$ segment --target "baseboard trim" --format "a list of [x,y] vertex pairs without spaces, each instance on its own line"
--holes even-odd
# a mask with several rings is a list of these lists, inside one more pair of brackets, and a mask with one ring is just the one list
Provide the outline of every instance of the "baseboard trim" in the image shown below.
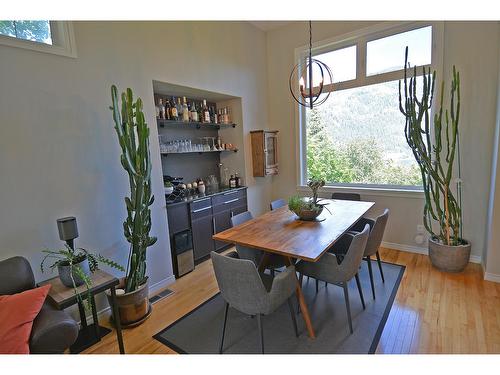
[[490,281],[498,283],[500,283],[500,274],[496,274],[485,272],[484,273],[484,280]]
[[[149,297],[151,297],[156,294],[162,289],[166,288],[166,287],[171,284],[175,281],[175,277],[176,276],[172,275],[156,283],[149,286]],[[107,306],[97,312],[98,316],[98,318],[102,315],[110,311],[110,306]],[[92,315],[86,317],[87,323],[89,325],[93,323]],[[81,326],[81,322],[79,322],[80,327]]]
[[[383,241],[380,246],[387,248],[406,252],[415,253],[424,255],[428,255],[428,248],[414,246]],[[481,264],[481,260],[482,260],[480,256],[472,255],[470,257],[470,262],[473,263]]]

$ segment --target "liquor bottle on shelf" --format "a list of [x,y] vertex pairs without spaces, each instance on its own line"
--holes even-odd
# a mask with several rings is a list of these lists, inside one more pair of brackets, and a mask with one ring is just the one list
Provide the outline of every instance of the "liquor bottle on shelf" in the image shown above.
[[233,175],[231,175],[229,181],[229,187],[231,188],[235,188],[236,186],[236,180]]
[[223,124],[227,124],[229,123],[228,118],[227,107],[224,107],[223,111],[222,122]]
[[222,124],[223,122],[222,123],[223,118],[222,113],[222,109],[219,109],[218,112],[217,117],[218,115],[218,123]]
[[191,108],[191,121],[196,122],[198,122],[198,113],[196,109],[195,103],[193,100]]
[[182,120],[183,116],[183,107],[181,103],[181,99],[179,96],[177,99],[176,109],[177,109],[178,120]]
[[182,115],[182,118],[183,122],[189,122],[190,118],[190,111],[189,111],[186,99],[186,97],[183,97]]
[[171,120],[171,108],[170,101],[167,99],[165,99],[165,119],[170,120]]
[[159,102],[159,118],[161,119],[165,119],[165,106],[163,105],[163,101],[160,97]]
[[202,107],[203,113],[203,121],[210,124],[211,120],[210,112],[207,106],[206,100],[204,98],[203,103],[203,109]]
[[202,105],[203,104],[199,103],[197,109],[198,117],[198,121],[203,123],[204,122],[203,119],[203,112]]
[[171,119],[175,121],[178,121],[179,117],[174,97],[172,97],[171,108]]
[[211,107],[211,122],[215,124],[217,124],[218,123],[217,114],[215,107]]
[[242,180],[240,176],[239,176],[237,172],[235,173],[236,187],[241,187],[242,185]]

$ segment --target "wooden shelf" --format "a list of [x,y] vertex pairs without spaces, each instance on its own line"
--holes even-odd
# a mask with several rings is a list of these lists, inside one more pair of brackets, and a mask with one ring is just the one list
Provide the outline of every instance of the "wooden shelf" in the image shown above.
[[180,152],[160,152],[160,154],[164,156],[173,155],[193,154],[197,154],[216,153],[224,153],[237,152],[238,150],[239,149],[236,149],[232,150],[227,150],[207,151],[200,151]]
[[233,124],[217,124],[211,123],[191,122],[175,121],[171,120],[157,119],[158,126],[163,127],[187,128],[196,129],[207,129],[218,130],[222,128],[228,128],[230,127],[235,128],[237,124],[231,123]]

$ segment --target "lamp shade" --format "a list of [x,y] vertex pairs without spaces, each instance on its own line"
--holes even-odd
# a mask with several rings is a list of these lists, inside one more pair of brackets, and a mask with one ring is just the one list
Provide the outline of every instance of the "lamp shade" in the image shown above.
[[57,219],[57,223],[59,234],[60,239],[64,241],[69,241],[74,239],[78,237],[78,230],[76,221],[76,217],[67,217],[63,218]]

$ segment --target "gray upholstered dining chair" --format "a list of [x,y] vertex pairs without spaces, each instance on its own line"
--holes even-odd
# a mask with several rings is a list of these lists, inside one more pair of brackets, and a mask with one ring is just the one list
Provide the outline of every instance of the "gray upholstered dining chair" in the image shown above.
[[[373,298],[375,300],[375,292],[372,267],[371,258],[375,254],[381,277],[383,283],[385,282],[380,257],[379,250],[385,230],[389,215],[389,209],[385,209],[381,215],[373,219],[363,217],[352,227],[348,233],[354,234],[362,231],[366,225],[370,225],[370,232],[364,252],[363,258],[367,261]],[[335,253],[338,254],[344,254],[347,248],[340,243],[339,245],[334,245]]]
[[349,193],[339,192],[335,192],[333,193],[332,194],[332,199],[342,200],[346,200],[359,201],[361,200],[360,194],[356,193]]
[[[258,267],[263,256],[262,251],[255,249],[249,248],[244,246],[236,245],[236,249],[238,254],[241,259],[245,259],[252,260],[257,267]],[[266,268],[270,269],[272,277],[273,275],[274,277],[275,269],[281,268],[286,266],[285,260],[282,256],[275,254],[269,254],[269,258],[267,260]],[[248,210],[239,214],[235,215],[231,217],[231,222],[232,228],[253,219],[252,215]]]
[[362,302],[364,308],[364,301],[357,273],[362,260],[370,229],[369,225],[366,225],[362,232],[354,234],[347,233],[342,239],[348,243],[348,249],[343,258],[342,262],[339,264],[335,255],[331,253],[327,252],[316,262],[310,262],[300,261],[296,266],[297,270],[300,274],[300,280],[300,284],[304,275],[333,284],[337,285],[343,288],[347,313],[350,332],[353,333],[352,322],[348,290],[348,281],[355,277]]
[[287,202],[283,199],[278,199],[271,202],[270,203],[270,208],[271,210],[275,210],[282,207],[287,206]]
[[222,354],[229,307],[233,308],[245,314],[257,317],[261,353],[264,354],[264,341],[262,319],[262,315],[269,315],[287,301],[296,337],[298,337],[297,323],[291,299],[296,289],[295,266],[289,266],[285,271],[280,273],[275,277],[259,273],[255,265],[251,260],[239,259],[237,252],[232,252],[226,255],[210,252],[217,282],[222,296],[225,301],[225,310],[219,350]]

